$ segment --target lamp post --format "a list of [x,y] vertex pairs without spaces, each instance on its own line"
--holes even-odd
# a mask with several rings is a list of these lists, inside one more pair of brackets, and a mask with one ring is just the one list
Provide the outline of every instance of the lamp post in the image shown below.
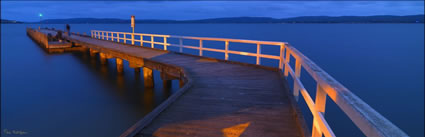
[[134,45],[134,38],[135,40],[134,36],[135,22],[135,16],[133,15],[131,16],[131,20],[132,34],[132,45]]
[[[43,14],[41,13],[39,13],[40,21],[40,25],[41,27],[42,21]],[[40,27],[38,28],[40,29]]]

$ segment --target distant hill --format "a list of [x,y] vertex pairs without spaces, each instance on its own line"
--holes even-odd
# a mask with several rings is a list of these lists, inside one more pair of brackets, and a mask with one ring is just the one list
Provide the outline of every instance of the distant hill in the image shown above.
[[294,23],[424,23],[424,15],[417,15],[401,16],[397,16],[384,15],[380,16],[342,16],[338,17],[320,16],[311,16],[297,17],[293,18],[281,19],[281,22],[285,22],[289,23],[293,22]]
[[[307,16],[288,18],[284,18],[280,19],[265,17],[240,17],[218,18],[207,19],[193,20],[136,20],[136,23],[424,23],[424,15],[395,16],[389,15],[381,15],[379,16],[341,16],[337,17],[327,16]],[[42,20],[41,23],[47,24],[113,24],[130,23],[129,19],[98,18],[71,18],[69,19],[52,19]],[[29,23],[39,23],[41,22],[26,22]]]
[[24,23],[22,22],[21,22],[13,20],[9,20],[1,19],[1,24],[13,24]]
[[[41,23],[53,24],[103,24],[107,23],[110,24],[114,24],[129,23],[132,21],[128,20],[121,19],[105,18],[72,18],[68,19],[52,19],[42,20]],[[136,23],[177,23],[180,21],[170,20],[136,20]],[[35,23],[39,23],[41,22],[32,22]]]

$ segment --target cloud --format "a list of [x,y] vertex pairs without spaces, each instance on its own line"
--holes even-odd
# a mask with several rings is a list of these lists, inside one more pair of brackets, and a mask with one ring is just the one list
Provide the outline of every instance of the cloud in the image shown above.
[[198,19],[224,17],[255,16],[281,18],[299,16],[334,16],[357,15],[361,16],[366,15],[401,15],[424,14],[424,1],[329,1],[232,1],[163,1],[159,2],[141,1],[126,1],[122,2],[116,1],[1,1],[1,14],[3,19],[11,19],[23,21],[39,21],[38,13],[44,13],[44,19],[69,18],[117,18],[128,19],[130,15],[134,15],[139,19],[174,19],[179,20]]

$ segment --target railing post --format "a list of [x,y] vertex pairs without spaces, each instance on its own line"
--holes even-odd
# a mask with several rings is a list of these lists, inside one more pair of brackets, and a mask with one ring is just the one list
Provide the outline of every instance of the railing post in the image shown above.
[[257,43],[257,50],[256,63],[258,65],[260,65],[260,56],[261,52],[260,43]]
[[168,37],[164,36],[164,50],[167,50],[167,38]]
[[299,93],[300,87],[302,85],[297,85],[299,84],[295,81],[300,78],[301,67],[301,63],[299,58],[298,60],[296,57],[295,66],[295,72],[294,85],[293,94],[296,101],[298,101],[299,97]]
[[229,41],[225,41],[225,60],[228,60],[229,56],[228,55],[228,51]]
[[117,32],[117,41],[120,42],[121,40],[120,33]]
[[[315,104],[315,108],[318,112],[316,113],[321,113],[323,116],[325,112],[326,102],[326,93],[319,84],[317,84],[316,95]],[[321,131],[320,127],[314,125],[313,123],[312,133],[312,137],[321,137],[322,135],[322,129]],[[317,122],[318,123],[320,121],[316,120],[319,118],[314,117],[313,120],[313,122]],[[316,125],[318,125],[317,123]]]
[[140,44],[143,48],[143,43],[144,39],[143,41],[143,36],[144,35],[140,34]]
[[127,41],[126,35],[128,34],[124,33],[123,32],[124,41],[125,45]]
[[316,93],[315,106],[316,110],[320,112],[324,115],[325,113],[326,103],[326,99],[327,95],[325,91],[323,89],[318,83],[317,86]]
[[109,32],[106,32],[106,40],[109,40]]
[[115,33],[111,32],[111,41],[114,41],[114,34]]
[[91,33],[91,37],[94,38],[94,34],[92,30]]
[[282,72],[283,66],[283,60],[284,56],[283,58],[284,52],[283,54],[284,50],[284,44],[281,44],[280,47],[280,55],[279,64],[279,68]]
[[199,55],[202,56],[203,56],[202,50],[203,48],[203,43],[201,39],[200,41],[199,45],[200,43],[199,48]]
[[179,38],[179,43],[180,47],[179,48],[179,52],[182,53],[183,51],[183,42],[182,38]]
[[323,133],[320,128],[319,126],[319,122],[316,117],[312,118],[315,120],[313,120],[312,129],[312,133],[311,137],[322,137],[322,133]]
[[136,44],[135,43],[134,38],[135,40],[134,33],[131,34],[132,45]]
[[151,34],[151,48],[154,48],[154,38]]
[[[113,40],[113,32],[111,32],[111,36],[110,37],[112,42]],[[109,34],[108,35],[109,37]],[[109,40],[109,39],[108,38],[108,40]]]
[[287,77],[288,77],[289,69],[290,65],[289,67],[290,57],[290,51],[288,49],[290,48],[287,48],[286,51],[285,59],[285,63],[284,76]]

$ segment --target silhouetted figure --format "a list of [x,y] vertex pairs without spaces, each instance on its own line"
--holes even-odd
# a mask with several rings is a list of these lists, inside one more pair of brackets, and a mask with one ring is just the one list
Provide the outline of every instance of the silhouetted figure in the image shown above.
[[63,38],[62,37],[62,31],[58,30],[57,35],[56,33],[55,39],[56,39],[60,42],[61,42]]
[[51,33],[48,33],[47,35],[48,41],[55,41],[55,40]]
[[68,24],[66,24],[66,27],[68,35],[69,37],[71,34],[70,29],[70,25]]

